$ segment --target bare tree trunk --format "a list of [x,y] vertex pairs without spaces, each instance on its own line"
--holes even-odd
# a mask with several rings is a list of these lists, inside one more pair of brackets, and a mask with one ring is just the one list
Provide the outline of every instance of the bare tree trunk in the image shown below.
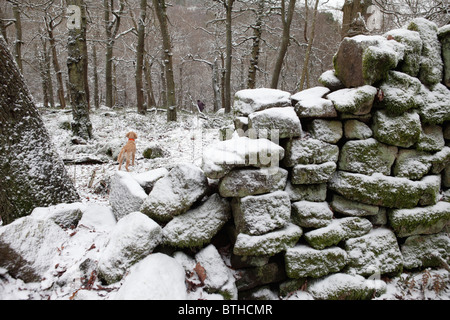
[[46,24],[47,32],[49,39],[50,48],[52,53],[52,60],[55,73],[57,81],[57,87],[58,85],[57,92],[58,100],[62,109],[66,108],[66,103],[64,89],[62,74],[58,59],[56,48],[56,43],[53,32],[54,28],[61,22],[55,25],[53,19],[48,19],[46,15],[44,18]]
[[135,79],[136,85],[137,107],[138,113],[142,114],[146,114],[146,108],[144,99],[143,80],[142,76],[144,63],[143,64],[144,56],[144,51],[145,29],[145,25],[147,6],[147,0],[140,0],[140,16],[138,22],[137,35],[138,33],[138,40],[136,58],[136,70]]
[[[87,92],[86,93],[87,67],[88,61],[86,51],[86,7],[83,0],[67,0],[68,6],[68,14],[72,13],[73,8],[79,8],[80,16],[75,12],[72,16],[75,21],[73,26],[68,23],[69,31],[69,36],[67,48],[68,52],[67,62],[69,79],[69,88],[72,104],[72,114],[73,118],[72,127],[73,135],[87,140],[92,138],[92,125],[89,118],[89,108]],[[76,19],[80,20],[79,25]]]
[[[105,75],[106,97],[106,106],[111,108],[114,106],[113,87],[113,49],[116,37],[120,26],[121,18],[124,8],[124,1],[120,0],[119,9],[116,13],[113,7],[114,0],[104,0],[104,19],[106,35],[106,56]],[[111,19],[111,15],[115,16]]]
[[248,73],[247,88],[254,89],[256,85],[256,73],[258,69],[258,63],[260,51],[260,45],[262,33],[262,22],[265,5],[265,0],[260,0],[259,3],[257,13],[256,21],[254,26],[252,26],[253,30],[253,39],[252,52],[250,61],[250,65]]
[[225,89],[224,87],[225,95],[225,99],[224,103],[225,113],[231,113],[231,81],[232,59],[232,11],[233,5],[235,0],[224,0],[224,4],[226,9],[226,46],[225,69]]
[[319,0],[316,0],[315,5],[313,16],[313,20],[311,29],[311,33],[308,40],[308,44],[303,67],[300,83],[299,87],[299,91],[301,91],[304,89],[305,81],[307,81],[308,74],[309,68],[308,69],[309,64],[310,56],[314,39],[315,35],[315,27],[316,25],[318,8]]
[[79,201],[79,197],[67,173],[63,163],[54,149],[47,131],[34,104],[29,91],[16,65],[4,39],[0,36],[0,214],[4,224],[10,223],[21,216],[29,215],[35,207],[43,207],[63,203]]
[[281,1],[282,8],[281,12],[282,16],[283,31],[282,36],[282,40],[280,46],[278,55],[272,77],[271,88],[276,89],[278,86],[279,79],[284,60],[288,47],[290,40],[290,29],[293,16],[295,10],[295,6],[296,0],[289,0],[289,4],[287,12],[285,6],[285,0]]
[[153,3],[160,26],[163,43],[163,60],[165,73],[167,94],[167,121],[177,121],[177,113],[175,93],[175,89],[172,52],[172,49],[170,35],[168,25],[165,0],[153,0]]
[[156,106],[156,103],[153,90],[153,87],[151,75],[151,65],[148,61],[148,57],[145,57],[144,62],[144,72],[147,88],[147,106],[150,107]]

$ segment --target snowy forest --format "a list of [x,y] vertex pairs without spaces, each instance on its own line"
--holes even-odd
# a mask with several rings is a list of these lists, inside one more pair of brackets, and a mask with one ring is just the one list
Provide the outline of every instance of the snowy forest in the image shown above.
[[[369,300],[450,299],[450,144],[450,5],[447,0],[125,0],[0,0],[0,300],[90,300],[94,299],[207,300]],[[122,165],[122,150],[130,144],[135,150],[128,157]],[[177,314],[195,313],[187,307]]]

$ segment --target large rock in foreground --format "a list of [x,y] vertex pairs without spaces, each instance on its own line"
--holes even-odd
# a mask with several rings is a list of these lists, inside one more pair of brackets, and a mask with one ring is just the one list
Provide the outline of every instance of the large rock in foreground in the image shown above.
[[185,271],[181,264],[173,258],[161,253],[154,253],[139,262],[131,267],[129,272],[123,281],[123,283],[114,298],[118,300],[187,300],[187,292],[185,282]]
[[198,207],[190,210],[183,214],[175,217],[163,228],[163,239],[164,243],[175,247],[186,248],[200,247],[210,242],[211,240],[231,217],[231,211],[229,202],[225,199],[221,198],[218,194],[213,194],[208,200]]
[[141,206],[140,211],[155,220],[165,222],[169,221],[175,216],[185,212],[198,200],[207,193],[208,185],[208,181],[203,171],[195,165],[186,163],[184,164],[179,164],[170,170],[169,174],[156,182],[151,192]]
[[99,259],[98,267],[100,276],[109,284],[120,280],[128,269],[131,266],[151,253],[156,246],[162,241],[162,229],[157,223],[145,215],[139,212],[133,212],[120,219],[112,231],[109,236],[109,240]]

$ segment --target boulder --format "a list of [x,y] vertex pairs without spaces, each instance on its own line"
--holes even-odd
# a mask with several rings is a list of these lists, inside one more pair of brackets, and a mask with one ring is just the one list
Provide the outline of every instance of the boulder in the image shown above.
[[372,138],[364,140],[359,140],[347,141],[341,149],[340,152],[340,156],[338,164],[340,170],[370,175],[377,172],[386,175],[390,175],[392,166],[395,160],[398,151],[397,147],[385,145]]
[[388,218],[391,226],[398,237],[406,237],[412,235],[437,233],[444,229],[448,225],[450,225],[450,203],[441,201],[433,205],[426,207],[420,207],[409,209],[398,209],[388,210]]
[[399,62],[397,69],[402,72],[414,77],[418,76],[420,68],[423,43],[419,33],[415,31],[404,29],[395,29],[387,32],[384,36],[388,39],[392,39],[404,45],[404,59]]
[[308,165],[298,164],[293,167],[291,173],[291,184],[317,184],[326,183],[332,175],[336,170],[336,163],[331,161],[321,164],[310,164]]
[[165,156],[167,154],[166,153],[161,146],[157,143],[152,143],[145,147],[145,148],[143,152],[143,157],[146,159],[150,159],[161,158]]
[[308,287],[308,291],[315,299],[322,300],[369,300],[386,292],[386,282],[379,280],[367,280],[363,277],[359,275],[353,275],[341,273],[337,273],[312,281]]
[[309,228],[319,228],[324,227],[328,225],[332,222],[333,214],[327,202],[298,201],[293,203],[292,202],[292,207],[291,218],[292,222],[302,227]]
[[309,133],[310,133],[312,138],[320,140],[328,143],[335,144],[341,139],[343,135],[342,122],[337,120],[313,119],[309,124],[307,128]]
[[287,180],[288,173],[285,169],[277,167],[270,168],[252,169],[251,168],[237,169],[231,171],[219,181],[219,192],[222,197],[244,197],[248,195],[254,195],[272,192],[279,190],[284,190]]
[[352,274],[358,274],[364,276],[371,276],[385,274],[393,275],[401,273],[403,265],[403,260],[397,240],[394,233],[390,230],[382,227],[383,228],[374,229],[365,235],[345,241],[345,249],[348,255],[348,261],[346,271]]
[[284,166],[288,167],[292,167],[298,164],[322,164],[329,161],[336,162],[338,161],[339,151],[339,147],[316,139],[308,139],[304,140],[295,138],[288,141],[285,146],[285,157],[283,161]]
[[327,99],[332,101],[336,110],[342,113],[348,113],[356,115],[364,115],[370,113],[372,108],[377,91],[375,87],[368,85],[355,88],[347,88],[336,91],[331,93],[327,95]]
[[450,237],[445,233],[436,233],[438,234],[424,235],[416,235],[408,237],[401,246],[401,250],[404,262],[404,268],[411,269],[433,267],[442,267],[442,261],[448,261],[450,257]]
[[419,140],[415,146],[417,150],[432,152],[441,151],[445,145],[445,141],[443,135],[443,130],[441,126],[437,125],[423,125]]
[[144,190],[147,194],[149,194],[153,188],[154,184],[160,179],[168,174],[169,171],[165,168],[159,168],[139,173],[132,173],[132,176],[139,184]]
[[430,161],[431,157],[429,153],[424,152],[413,149],[401,149],[397,157],[393,171],[393,174],[398,177],[404,177],[411,180],[420,180],[431,170],[432,164]]
[[423,123],[432,124],[442,124],[446,121],[450,121],[450,105],[448,102],[450,99],[450,90],[442,84],[438,82],[431,90],[422,85],[420,94],[417,98],[419,102],[419,107],[418,112],[420,116]]
[[407,74],[396,71],[390,71],[386,80],[382,83],[380,87],[383,96],[376,105],[385,109],[391,114],[396,115],[400,115],[408,110],[419,107],[419,102],[417,96],[421,93],[422,85],[418,79]]
[[381,36],[371,36],[360,35],[350,38],[346,36],[341,43],[337,53],[333,59],[335,74],[347,88],[363,86],[364,85],[371,85],[385,78],[389,70],[396,68],[399,61],[403,59],[404,53],[404,46],[395,41],[389,41],[385,38]]
[[35,218],[44,220],[49,219],[51,220],[61,227],[64,228],[76,227],[83,215],[83,213],[87,208],[86,204],[79,202],[74,203],[64,203],[53,206],[47,207],[39,207],[34,209],[31,214]]
[[378,214],[380,210],[379,206],[375,206],[357,202],[348,200],[340,196],[335,194],[330,204],[331,208],[336,212],[340,213],[347,216],[354,216],[358,217],[373,216]]
[[358,217],[345,217],[347,218],[335,219],[325,227],[313,230],[305,233],[304,238],[309,245],[315,249],[320,250],[335,245],[344,240],[355,237],[361,236],[369,232],[372,228],[372,224],[366,219]]
[[161,243],[162,237],[162,229],[157,223],[145,215],[139,212],[132,212],[119,220],[114,228],[109,235],[109,239],[99,258],[98,265],[99,276],[109,284],[120,281],[128,269],[133,265],[151,253],[155,247]]
[[202,168],[208,178],[214,179],[218,179],[223,177],[234,168],[239,168],[252,166],[255,167],[277,167],[279,163],[283,158],[285,153],[283,148],[271,141],[266,139],[251,139],[247,137],[236,137],[229,140],[214,143],[204,150],[201,168]]
[[147,197],[147,195],[139,183],[132,177],[131,173],[125,172],[117,171],[112,178],[110,190],[109,201],[117,221],[131,212],[138,211]]
[[344,128],[344,134],[345,138],[350,139],[358,139],[362,140],[367,139],[373,136],[373,133],[369,126],[358,120],[353,119],[345,121]]
[[306,277],[317,278],[322,277],[330,273],[338,272],[343,269],[347,262],[347,254],[343,249],[336,247],[331,247],[323,250],[319,250],[303,245],[296,245],[295,247],[287,249],[285,256],[286,273],[288,277],[296,279]]
[[337,113],[332,102],[327,99],[322,98],[331,91],[327,88],[323,87],[314,87],[302,91],[295,94],[291,96],[292,103],[299,118],[333,118],[337,117]]
[[285,227],[262,235],[252,236],[247,234],[241,233],[237,235],[233,251],[234,254],[244,256],[256,256],[267,255],[271,256],[285,250],[290,247],[292,247],[297,243],[303,232],[301,228],[289,222]]
[[434,204],[438,201],[441,181],[440,176],[427,176],[419,181],[414,181],[404,178],[386,176],[377,173],[370,176],[359,174],[337,171],[330,180],[328,184],[330,190],[335,191],[349,200],[356,201],[372,205],[393,208],[412,208],[418,205],[429,205]]
[[299,119],[293,107],[286,107],[282,108],[272,108],[252,113],[248,116],[248,130],[255,130],[257,137],[270,138],[278,137],[280,139],[285,138],[300,137],[302,134],[302,127]]
[[405,148],[409,148],[419,141],[421,130],[421,123],[419,115],[417,112],[406,112],[398,116],[389,115],[385,110],[378,110],[374,115],[372,129],[374,133],[374,137],[382,143]]
[[231,217],[231,211],[229,203],[226,199],[221,198],[218,194],[213,194],[204,203],[199,206],[173,218],[163,229],[163,243],[180,248],[187,248],[200,247],[211,242],[211,240],[219,231]]
[[165,222],[169,221],[175,216],[185,212],[198,200],[206,194],[208,187],[208,182],[207,178],[202,170],[193,164],[186,163],[182,164],[178,164],[171,169],[168,175],[158,180],[155,184],[152,190],[140,207],[140,211],[158,222],[162,221]]
[[442,54],[444,66],[444,75],[443,84],[450,88],[450,25],[448,24],[439,29],[438,32],[438,37],[441,43],[442,47]]
[[442,150],[431,155],[430,160],[432,165],[431,169],[431,173],[436,174],[440,173],[450,162],[450,147],[446,146],[442,149]]
[[203,281],[205,288],[209,293],[218,293],[228,300],[237,300],[237,289],[234,277],[230,269],[225,264],[217,249],[211,244],[204,248],[196,254],[195,258],[198,266],[204,270],[205,278]]
[[161,253],[153,253],[131,267],[129,273],[125,276],[121,286],[113,298],[117,300],[187,300],[187,289],[185,283],[185,271],[181,264],[173,258]]
[[433,22],[423,18],[415,18],[407,25],[407,29],[418,32],[423,44],[422,55],[420,63],[419,80],[427,86],[433,86],[442,81],[443,77],[443,63],[441,53],[442,48],[438,38],[438,26]]
[[18,219],[8,225],[0,227],[0,268],[6,269],[10,275],[26,282],[40,282],[48,271],[54,269],[53,261],[58,254],[58,249],[62,247],[65,241],[69,240],[69,235],[51,219],[41,219],[30,216],[26,216]]
[[335,74],[335,70],[333,68],[332,70],[328,70],[321,74],[321,75],[318,80],[318,82],[327,88],[331,90],[329,91],[334,91],[342,89],[345,87],[344,85]]
[[241,198],[233,198],[232,205],[232,209],[237,232],[252,235],[260,235],[286,226],[289,220],[291,209],[291,205],[289,195],[283,191],[277,191],[267,194],[252,196],[248,196]]
[[291,201],[298,201],[303,200],[317,202],[321,202],[326,200],[327,194],[327,183],[308,185],[292,185],[289,180],[286,185],[285,191],[287,192],[289,196]]
[[291,106],[290,93],[281,90],[264,88],[260,88],[256,89],[249,89],[241,90],[235,93],[233,107],[233,114],[240,116],[246,116],[254,112],[255,112],[271,108],[289,107]]
[[[286,274],[283,266],[280,263],[272,262],[261,266],[252,268],[248,268],[239,270],[240,278],[236,282],[237,287],[240,292],[245,291],[244,295],[249,290],[254,288],[259,287],[273,283],[278,283],[286,279]],[[241,299],[241,293],[240,296]]]

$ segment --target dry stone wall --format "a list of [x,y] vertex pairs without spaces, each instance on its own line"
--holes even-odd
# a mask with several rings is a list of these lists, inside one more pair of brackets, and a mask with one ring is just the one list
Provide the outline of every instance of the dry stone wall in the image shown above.
[[[162,244],[181,250],[196,248],[202,257],[204,249],[218,255],[210,244],[225,234],[231,251],[230,263],[237,275],[237,279],[224,272],[222,285],[210,286],[209,290],[230,298],[255,298],[259,289],[268,286],[282,296],[305,285],[309,296],[316,299],[369,299],[384,292],[386,285],[379,277],[397,275],[405,269],[441,266],[449,258],[450,240],[447,233],[450,220],[449,174],[450,150],[448,143],[450,136],[450,92],[447,82],[449,27],[438,29],[435,24],[423,19],[415,19],[403,29],[393,30],[381,36],[359,36],[344,39],[334,59],[334,69],[326,72],[319,79],[323,86],[312,88],[293,94],[279,90],[264,88],[238,91],[235,95],[233,110],[235,118],[234,127],[223,129],[222,140],[205,149],[201,169],[191,165],[178,165],[156,182],[148,196],[143,200],[140,192],[129,191],[130,208],[117,207],[118,214],[124,211],[141,211],[162,225]],[[196,261],[204,278],[214,277],[214,272],[202,266],[206,262]],[[123,198],[124,188],[119,188]]]

